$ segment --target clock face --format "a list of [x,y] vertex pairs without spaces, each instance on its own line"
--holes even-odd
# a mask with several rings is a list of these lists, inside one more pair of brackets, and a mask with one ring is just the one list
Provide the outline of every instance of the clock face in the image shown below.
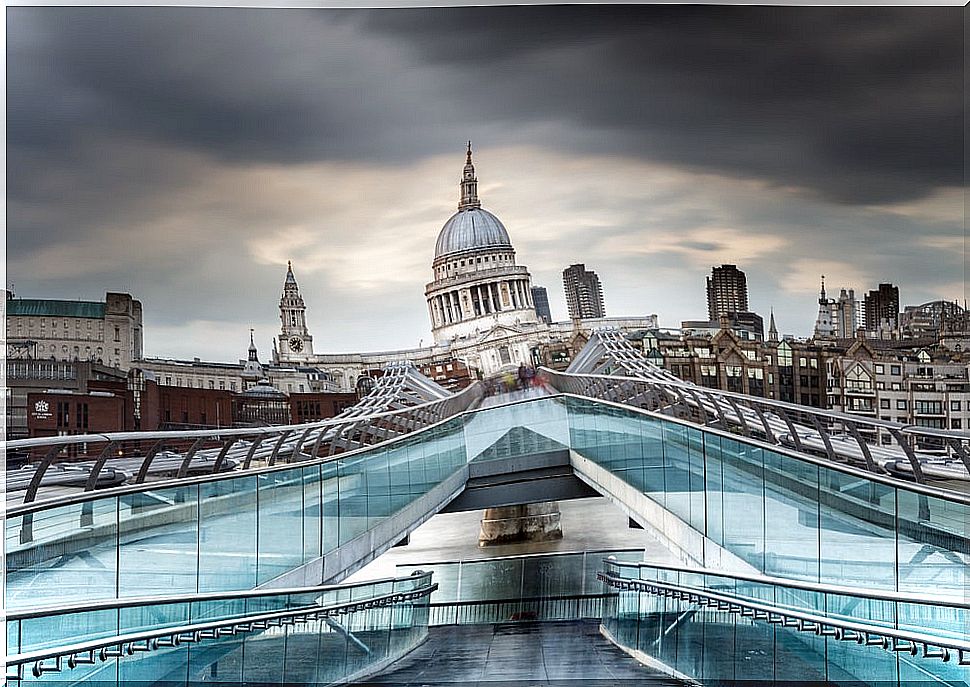
[[289,347],[293,352],[298,352],[302,351],[303,347],[303,342],[301,338],[297,337],[292,337],[289,341]]

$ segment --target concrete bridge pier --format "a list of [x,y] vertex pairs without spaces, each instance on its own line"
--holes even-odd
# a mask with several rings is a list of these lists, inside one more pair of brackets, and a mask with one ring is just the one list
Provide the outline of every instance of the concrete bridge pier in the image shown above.
[[558,501],[499,507],[486,509],[481,523],[479,546],[484,547],[494,545],[557,540],[562,538],[561,517]]

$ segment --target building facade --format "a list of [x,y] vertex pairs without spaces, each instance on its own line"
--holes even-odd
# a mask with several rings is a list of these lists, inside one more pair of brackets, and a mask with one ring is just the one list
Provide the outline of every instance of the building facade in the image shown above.
[[[839,355],[831,357],[828,363],[827,386],[828,404],[831,409],[871,418],[939,429],[965,431],[970,427],[970,365],[962,356],[924,349],[907,351],[878,350],[871,341],[859,340]],[[887,432],[880,432],[879,442],[891,444],[891,438]]]
[[31,394],[51,392],[55,393],[82,394],[103,389],[105,381],[124,384],[126,377],[125,371],[89,361],[78,361],[22,358],[6,360],[5,406],[6,410],[5,438],[9,440],[27,438],[30,434],[30,420],[43,420],[51,418],[38,417],[50,412],[51,402],[42,405],[40,409],[36,408],[36,398],[32,404],[28,399]]
[[[262,364],[259,360],[258,352],[251,335],[247,358],[234,363],[203,361],[198,358],[187,360],[156,358],[147,358],[137,361],[135,367],[151,374],[160,385],[235,392],[242,392],[254,386],[262,379],[268,380],[271,385],[286,393],[334,392],[340,390],[341,386],[331,375],[315,366],[306,364],[303,350],[293,356],[295,360],[279,363]],[[307,333],[307,341],[312,342],[312,337]],[[288,269],[287,280],[293,274]],[[288,302],[283,308],[291,308]]]
[[563,271],[563,282],[569,317],[573,319],[592,319],[605,317],[605,307],[601,283],[598,276],[594,271],[586,270],[584,264],[574,264]]
[[477,191],[477,180],[469,142],[460,187],[460,199],[457,212],[447,220],[438,235],[432,264],[433,278],[425,290],[435,344],[479,336],[498,327],[520,328],[534,326],[538,321],[532,297],[531,277],[526,266],[516,265],[515,252],[506,228],[496,216],[482,208]]
[[125,370],[130,369],[132,361],[143,357],[143,315],[141,302],[126,293],[107,292],[104,301],[78,301],[51,299],[18,299],[8,292],[5,300],[7,333],[7,359],[45,359],[61,361],[87,361]]
[[532,297],[537,315],[540,320],[548,324],[553,321],[548,297],[548,293],[545,287],[539,286],[532,286]]
[[718,267],[713,267],[711,275],[706,280],[706,285],[708,309],[708,317],[710,321],[718,321],[720,317],[733,313],[748,311],[748,294],[745,273],[732,264],[725,264]]
[[877,332],[881,330],[895,330],[899,323],[899,289],[891,283],[880,283],[877,289],[869,291],[864,300],[865,329],[870,332]]
[[814,338],[819,339],[849,339],[854,338],[859,327],[859,309],[853,289],[842,288],[837,299],[827,299],[823,275],[819,300],[819,309],[814,329]]
[[723,328],[712,334],[686,334],[648,330],[632,338],[642,349],[647,358],[682,379],[702,386],[821,408],[826,404],[825,350],[809,342],[800,342],[788,339],[780,341],[767,341],[740,337],[733,329]]
[[[477,178],[469,143],[460,182],[458,211],[447,220],[438,234],[432,265],[432,281],[426,285],[424,294],[433,334],[433,345],[419,348],[370,352],[340,353],[307,353],[307,347],[298,352],[281,344],[274,352],[274,365],[316,369],[343,392],[354,392],[368,387],[389,362],[409,361],[446,388],[460,388],[470,381],[513,370],[521,364],[531,365],[542,364],[544,349],[565,346],[579,333],[604,325],[628,331],[657,327],[657,315],[623,318],[596,318],[573,322],[547,322],[538,316],[528,268],[519,264],[507,229],[495,215],[483,209],[477,190]],[[297,322],[298,336],[305,341],[310,332],[299,328],[306,323],[305,310],[290,264],[287,271],[281,303],[281,341],[292,335],[292,322]],[[267,375],[280,390],[287,391],[273,376],[273,369],[267,366]]]

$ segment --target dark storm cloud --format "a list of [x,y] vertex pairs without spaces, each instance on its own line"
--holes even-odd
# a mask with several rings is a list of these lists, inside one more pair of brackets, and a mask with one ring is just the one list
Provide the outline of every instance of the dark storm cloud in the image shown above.
[[819,270],[859,287],[897,280],[912,303],[953,294],[960,275],[955,242],[962,231],[949,188],[962,184],[962,42],[959,9],[557,6],[353,11],[190,8],[7,8],[7,180],[8,276],[22,296],[101,298],[106,290],[128,290],[146,303],[146,340],[154,353],[232,358],[248,344],[248,328],[255,325],[263,353],[278,324],[276,305],[286,260],[293,258],[321,350],[411,346],[428,333],[423,292],[437,229],[453,209],[465,138],[476,139],[484,199],[506,221],[521,259],[550,291],[555,315],[566,316],[559,287],[563,263],[586,261],[602,275],[612,314],[659,312],[666,327],[704,312],[703,274],[716,262],[736,262],[747,270],[756,307],[774,306],[780,327],[806,334],[813,322]]
[[533,142],[581,152],[622,153],[809,190],[840,202],[869,203],[920,197],[941,186],[962,184],[962,37],[960,8],[802,8],[659,6],[540,6],[359,11],[291,10],[9,8],[8,13],[8,140],[25,173],[11,181],[11,193],[27,192],[36,151],[71,149],[93,133],[110,131],[201,150],[229,160],[303,161],[346,159],[401,161],[446,150],[467,133],[503,144]]
[[808,187],[841,201],[864,202],[918,196],[939,185],[960,185],[962,178],[962,34],[959,8],[875,9],[728,7],[595,7],[510,8],[504,16],[484,8],[457,9],[433,15],[428,11],[373,14],[372,23],[383,31],[407,36],[426,58],[468,70],[471,87],[464,95],[485,108],[493,98],[491,83],[503,81],[503,106],[539,117],[554,114],[603,132],[606,144],[671,162]]

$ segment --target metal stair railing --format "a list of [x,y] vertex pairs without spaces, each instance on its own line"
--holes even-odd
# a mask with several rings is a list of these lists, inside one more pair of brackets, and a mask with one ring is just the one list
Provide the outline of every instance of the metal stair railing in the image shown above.
[[[404,603],[427,597],[439,586],[429,581],[421,587],[323,605],[313,604],[294,609],[266,612],[217,620],[121,634],[62,646],[9,655],[6,659],[6,681],[19,681],[24,679],[26,667],[30,666],[31,675],[36,678],[82,665],[89,665],[117,658],[121,659],[141,653],[219,638],[224,636],[261,631],[269,628],[323,620],[364,610]],[[179,603],[179,597],[165,597],[160,603]],[[313,593],[316,588],[307,588],[298,593]],[[332,586],[320,589],[334,590]]]
[[[959,666],[970,666],[970,641],[933,634],[840,618],[791,608],[740,596],[710,591],[706,589],[663,581],[626,578],[605,571],[596,574],[607,586],[620,590],[643,592],[745,617],[755,622],[763,622],[842,641],[854,641],[861,645],[876,647],[895,652],[903,652],[926,659],[939,659],[947,663],[955,657]],[[813,585],[820,591],[825,591],[826,585]],[[714,571],[704,570],[703,574],[719,574]],[[844,588],[837,588],[840,594],[845,594]]]

